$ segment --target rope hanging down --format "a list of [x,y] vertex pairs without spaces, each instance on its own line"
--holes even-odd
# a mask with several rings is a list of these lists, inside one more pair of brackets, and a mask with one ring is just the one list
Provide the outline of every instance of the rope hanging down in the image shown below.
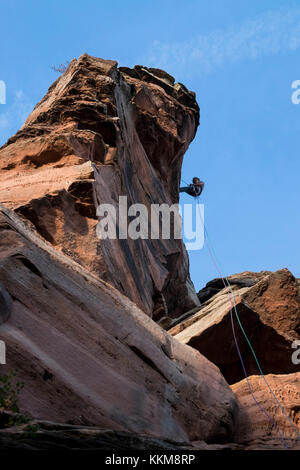
[[234,310],[236,318],[243,334],[250,348],[252,354],[258,367],[260,374],[262,377],[268,388],[282,412],[294,429],[298,439],[300,439],[299,432],[279,401],[269,384],[263,372],[256,355],[251,343],[244,329],[238,314],[236,306],[234,293],[228,278],[223,274],[221,269],[220,269],[210,242],[207,229],[202,218],[201,212],[199,209],[199,198],[196,198],[197,204],[207,243],[208,250],[213,263],[223,282],[225,289],[228,289],[228,295],[231,307],[230,314],[232,330],[235,344],[239,358],[248,387],[252,397],[255,403],[264,414],[272,425],[282,440],[285,448],[289,449],[286,441],[272,417],[267,412],[257,400],[253,391],[246,369],[238,343],[235,330],[232,311]]

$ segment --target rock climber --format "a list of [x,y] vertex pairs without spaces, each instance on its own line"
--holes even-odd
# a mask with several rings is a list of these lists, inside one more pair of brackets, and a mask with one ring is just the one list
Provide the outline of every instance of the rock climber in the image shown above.
[[194,177],[191,184],[189,186],[183,187],[180,188],[180,192],[184,192],[194,197],[199,197],[201,194],[203,190],[204,186],[204,182],[199,179],[198,177]]

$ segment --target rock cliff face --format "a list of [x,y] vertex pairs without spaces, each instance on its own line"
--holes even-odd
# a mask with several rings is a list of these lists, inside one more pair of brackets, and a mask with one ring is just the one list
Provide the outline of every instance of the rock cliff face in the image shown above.
[[[0,149],[0,339],[7,344],[7,366],[1,365],[1,373],[14,369],[25,386],[19,397],[20,417],[0,408],[0,444],[6,449],[98,448],[112,450],[135,449],[225,449],[282,448],[283,444],[249,392],[250,384],[258,402],[274,420],[290,448],[300,448],[294,428],[299,428],[300,384],[298,363],[292,361],[292,342],[300,340],[300,282],[286,269],[275,272],[244,273],[230,277],[238,314],[270,384],[290,419],[284,417],[257,371],[257,366],[236,320],[234,324],[250,383],[244,380],[231,329],[232,300],[220,279],[214,279],[196,295],[189,276],[188,258],[181,239],[99,239],[96,235],[97,207],[106,202],[117,208],[119,197],[126,196],[128,205],[141,202],[149,209],[152,204],[177,204],[182,158],[199,124],[199,109],[193,94],[164,71],[137,66],[133,69],[118,68],[116,63],[84,55],[72,63],[33,111],[20,131]],[[25,423],[19,425],[24,413],[29,414],[38,432],[28,440]],[[10,419],[16,419],[15,426],[5,429]]]
[[[268,375],[267,380],[270,386],[277,397],[290,421],[284,415],[280,407],[276,405],[272,396],[263,380],[261,376],[253,376],[249,379],[253,393],[255,394],[257,400],[275,423],[281,436],[274,429],[271,422],[267,419],[265,415],[254,402],[253,398],[249,392],[249,388],[245,380],[233,385],[232,388],[238,398],[240,410],[238,425],[235,432],[234,441],[239,444],[243,445],[248,449],[280,449],[287,448],[300,450],[300,439],[297,439],[295,428],[300,436],[300,372],[287,375]],[[283,445],[282,437],[286,440]]]
[[199,108],[193,94],[163,71],[137,66],[133,69],[117,68],[117,62],[94,58],[85,54],[72,62],[64,74],[51,86],[47,94],[35,108],[19,132],[0,149],[0,201],[30,221],[42,236],[57,249],[70,256],[100,278],[110,283],[136,303],[149,315],[158,320],[166,314],[173,318],[199,303],[189,276],[188,258],[182,240],[99,240],[95,233],[97,221],[96,209],[100,203],[109,203],[116,207],[120,196],[127,196],[129,205],[142,202],[149,209],[151,204],[177,203],[182,160],[185,152],[194,137],[199,121]]
[[[267,374],[285,374],[299,371],[299,364],[293,364],[291,359],[293,351],[292,346],[293,341],[299,340],[300,314],[300,292],[298,280],[286,269],[271,273],[266,272],[258,273],[244,273],[238,276],[231,276],[229,279],[232,285],[237,311],[244,329],[252,344],[263,370]],[[232,295],[224,287],[221,279],[216,279],[208,284],[199,294],[203,303],[200,310],[181,321],[171,328],[170,333],[184,343],[193,346],[217,365],[220,369],[229,383],[234,383],[244,378],[234,341],[231,324],[230,312],[232,308]],[[257,365],[233,313],[234,323],[238,341],[249,376],[259,373]]]
[[[283,413],[263,378],[259,375],[259,370],[238,323],[233,309],[234,326],[238,343],[250,382],[246,381],[235,344],[232,330],[230,314],[233,302],[232,296],[224,286],[221,279],[215,279],[207,284],[198,294],[202,303],[201,308],[188,312],[180,319],[174,320],[169,332],[183,343],[194,347],[218,366],[236,394],[240,412],[237,426],[233,441],[245,449],[282,449],[286,446],[291,449],[300,449],[300,406],[299,353],[293,348],[293,344],[300,344],[299,328],[300,324],[300,282],[286,268],[273,273],[265,271],[258,273],[247,272],[229,277],[235,300],[236,308],[243,327],[252,345],[264,373],[269,374],[266,379],[289,419]],[[279,434],[267,417],[266,412],[276,424]],[[286,443],[280,438],[279,433],[284,437]],[[255,402],[249,386],[255,396]],[[296,360],[291,360],[294,354]]]
[[198,352],[174,339],[118,290],[100,280],[70,258],[56,250],[22,222],[19,216],[0,205],[0,277],[2,297],[0,306],[10,318],[0,326],[0,337],[7,345],[7,366],[1,366],[1,374],[13,369],[17,372],[17,381],[23,381],[25,386],[19,398],[19,405],[22,412],[39,419],[44,419],[77,425],[93,425],[108,429],[126,431],[184,442],[199,440],[214,442],[228,441],[233,433],[237,417],[237,404],[234,395],[218,369]]

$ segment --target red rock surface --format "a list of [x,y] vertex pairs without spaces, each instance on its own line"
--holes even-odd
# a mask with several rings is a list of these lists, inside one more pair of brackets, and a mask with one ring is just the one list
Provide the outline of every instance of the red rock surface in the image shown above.
[[133,69],[118,69],[116,62],[94,58],[85,54],[77,60],[73,60],[66,71],[49,89],[48,93],[37,105],[19,132],[0,149],[0,201],[30,221],[44,238],[99,277],[110,283],[135,302],[148,314],[158,319],[165,314],[165,304],[170,317],[175,317],[199,303],[189,276],[188,258],[181,240],[99,240],[94,233],[97,222],[96,207],[101,203],[110,203],[116,206],[120,195],[128,195],[128,204],[142,203],[149,207],[151,203],[178,203],[178,190],[183,156],[194,136],[199,122],[199,109],[194,95],[163,71],[138,66]]
[[[8,366],[0,370],[16,369],[18,379],[25,383],[19,402],[22,413],[28,413],[38,420],[51,420],[57,423],[38,421],[42,428],[37,446],[31,441],[32,448],[43,448],[49,440],[56,445],[75,447],[84,440],[86,446],[103,445],[115,449],[125,446],[160,449],[186,447],[200,449],[282,449],[282,442],[254,403],[243,377],[231,330],[229,299],[220,279],[212,280],[197,296],[189,276],[188,258],[181,240],[99,240],[96,235],[96,209],[100,203],[111,203],[116,207],[120,196],[128,196],[128,203],[158,204],[178,202],[178,189],[183,156],[194,136],[199,122],[199,108],[193,94],[162,70],[137,66],[133,69],[117,68],[117,63],[84,55],[72,62],[66,71],[52,86],[28,118],[22,129],[0,149],[0,201],[6,205],[0,207],[0,338],[6,342]],[[296,427],[299,427],[299,365],[292,363],[292,341],[300,339],[300,307],[299,282],[287,269],[276,272],[244,273],[230,277],[238,312],[265,373],[286,375],[268,375],[267,379]],[[249,379],[259,402],[274,419],[291,449],[300,447],[291,426],[281,413],[260,377],[253,375]],[[249,376],[257,373],[257,366],[235,320],[238,341]],[[15,436],[26,447],[24,429],[0,431],[1,444],[13,449]],[[170,334],[160,328],[149,316],[166,327],[171,327]],[[239,382],[229,387],[218,368],[230,383]],[[72,423],[71,428],[58,423]]]
[[[292,363],[292,342],[299,339],[300,309],[299,282],[286,268],[273,273],[247,273],[230,277],[234,294],[236,307],[244,329],[251,342],[263,370],[265,374],[273,373],[280,374],[298,372],[300,365]],[[220,287],[221,280],[216,280],[208,287],[216,289],[217,293],[204,302],[200,310],[179,322],[170,329],[170,333],[182,342],[192,346],[203,354],[218,366],[229,383],[234,383],[244,378],[233,336],[230,317],[230,311],[232,307],[232,296],[228,297],[228,290]],[[257,374],[258,368],[234,315],[234,323],[238,341],[248,375]]]
[[297,440],[297,431],[300,436],[300,373],[285,375],[269,375],[265,377],[283,408],[290,421],[286,417],[283,413],[260,376],[252,376],[249,380],[253,391],[257,400],[264,409],[275,422],[278,429],[285,440],[285,445],[284,443],[264,413],[258,407],[255,403],[249,391],[249,388],[245,380],[233,385],[232,389],[237,396],[240,408],[239,419],[238,425],[234,437],[234,441],[248,449],[285,449],[287,445],[287,448],[300,450],[300,437]]
[[50,420],[65,423],[96,425],[107,429],[128,431],[177,441],[201,440],[216,442],[230,439],[235,426],[237,406],[234,395],[217,368],[197,351],[174,339],[127,298],[68,257],[56,250],[22,222],[19,216],[0,205],[0,281],[6,300],[2,302],[10,316],[0,327],[0,336],[7,346],[7,366],[1,366],[2,373],[12,369],[16,371],[18,380],[24,382],[25,386],[19,397],[20,410],[38,419]]

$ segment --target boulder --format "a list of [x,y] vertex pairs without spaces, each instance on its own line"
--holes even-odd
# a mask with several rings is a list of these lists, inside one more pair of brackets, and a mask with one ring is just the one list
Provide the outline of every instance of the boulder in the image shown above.
[[[265,374],[282,374],[299,372],[299,365],[292,362],[293,342],[300,339],[300,301],[298,281],[286,268],[273,273],[250,273],[230,277],[237,311],[244,329],[250,341]],[[185,344],[191,345],[219,367],[227,381],[231,384],[243,379],[244,375],[237,352],[232,330],[231,319],[231,310],[238,343],[241,351],[248,375],[259,373],[257,365],[253,357],[232,309],[232,296],[228,288],[222,288],[221,279],[214,281],[210,288],[217,289],[217,293],[204,302],[201,309],[181,321],[175,320],[168,331],[175,337]]]

